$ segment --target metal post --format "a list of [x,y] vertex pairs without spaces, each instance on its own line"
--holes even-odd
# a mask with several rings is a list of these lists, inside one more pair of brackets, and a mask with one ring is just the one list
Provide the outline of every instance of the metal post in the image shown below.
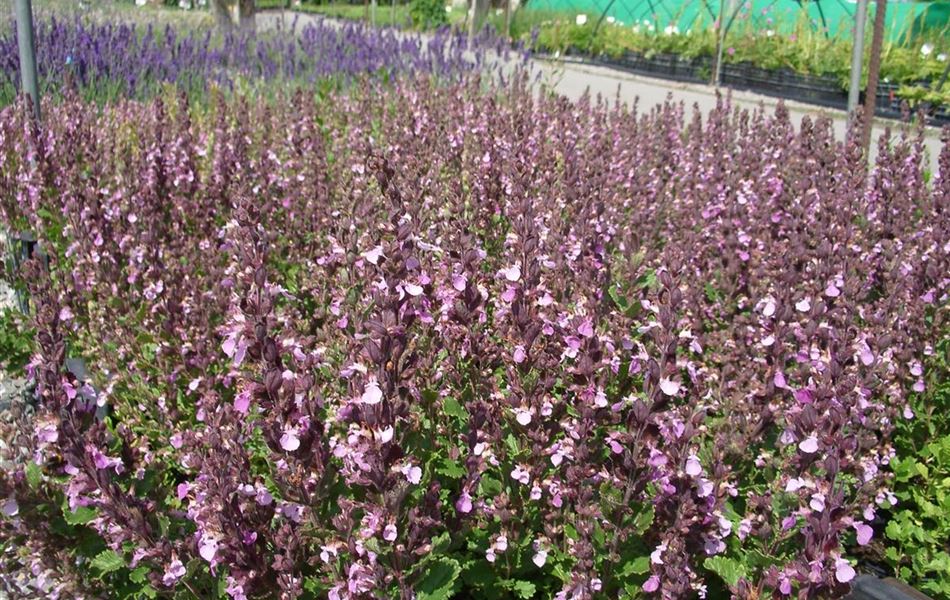
[[858,0],[854,26],[853,47],[849,88],[847,109],[849,114],[852,114],[858,106],[863,64],[865,27],[867,19],[868,0]]
[[40,102],[35,54],[34,33],[31,0],[15,0],[20,67],[22,90],[29,95],[32,102],[36,119],[40,120]]
[[371,13],[370,22],[372,27],[376,27],[377,23],[376,22],[376,18],[377,0],[371,0],[371,9],[370,7]]

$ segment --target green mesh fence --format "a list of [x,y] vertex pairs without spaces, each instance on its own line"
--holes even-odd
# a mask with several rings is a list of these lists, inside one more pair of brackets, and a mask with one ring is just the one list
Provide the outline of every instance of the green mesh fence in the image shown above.
[[[596,21],[604,13],[607,21],[616,24],[651,29],[661,33],[707,27],[716,21],[721,5],[719,0],[528,0],[524,8],[542,11],[553,11],[581,15]],[[752,0],[737,4],[740,0],[726,1],[726,17],[739,8],[739,23],[749,27],[787,31],[804,23],[808,26],[831,35],[850,33],[857,3],[852,0],[820,0],[812,1],[780,0]],[[886,17],[888,37],[890,41],[899,41],[922,32],[932,35],[946,35],[950,26],[950,2],[892,2],[887,4]],[[873,2],[870,10],[873,15]]]

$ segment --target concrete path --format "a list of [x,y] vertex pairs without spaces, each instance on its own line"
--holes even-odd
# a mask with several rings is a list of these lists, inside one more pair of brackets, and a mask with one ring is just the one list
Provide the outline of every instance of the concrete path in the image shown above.
[[[676,102],[683,101],[688,108],[696,104],[704,113],[716,106],[717,90],[714,86],[675,82],[638,75],[607,67],[575,61],[537,59],[530,60],[530,68],[541,75],[540,82],[568,98],[577,99],[589,90],[592,95],[598,94],[611,99],[619,96],[621,102],[632,103],[637,97],[641,108],[663,103],[669,95]],[[790,101],[784,101],[794,122],[799,123],[803,116],[825,114],[833,118],[836,137],[844,139],[848,115],[843,111]],[[269,11],[258,15],[258,24],[263,29],[272,29],[280,25],[288,31],[288,25],[296,19],[298,28],[319,20],[325,20],[329,23],[339,23],[318,15],[279,11]],[[720,88],[719,93],[731,93],[732,105],[752,109],[762,106],[774,111],[779,99],[750,92]],[[935,172],[941,146],[940,129],[928,126],[925,136],[925,148],[930,169]],[[888,127],[894,130],[904,126],[900,122],[876,118],[873,131],[875,138]],[[416,35],[399,31],[397,35]],[[876,152],[876,145],[872,143],[872,154]]]

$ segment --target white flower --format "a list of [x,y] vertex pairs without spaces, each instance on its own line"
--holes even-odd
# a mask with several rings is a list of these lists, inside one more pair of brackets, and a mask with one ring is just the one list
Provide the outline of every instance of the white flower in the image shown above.
[[946,62],[947,60],[947,54],[945,53],[941,53],[936,56],[936,57],[938,61],[942,62]]
[[371,380],[367,385],[361,397],[361,403],[371,405],[379,404],[382,401],[383,395],[381,390],[378,384],[375,380]]
[[665,35],[669,36],[672,35],[679,34],[679,30],[677,26],[673,25],[668,25],[664,30]]
[[663,393],[669,396],[673,396],[677,394],[680,388],[680,384],[673,380],[665,378],[660,378],[660,387]]
[[540,568],[544,566],[546,562],[547,556],[547,551],[542,549],[536,552],[533,557],[532,560],[537,567]]
[[928,56],[932,53],[934,49],[933,45],[932,45],[928,43],[924,43],[921,48],[920,51],[923,56]]
[[609,17],[606,17],[606,22],[610,24],[614,24],[616,20],[615,17],[611,16],[607,16]]
[[768,37],[772,37],[775,35],[775,31],[771,29],[767,30],[766,31],[766,36]]
[[588,18],[586,14],[578,14],[576,17],[576,23],[578,26],[582,26],[586,24],[588,20]]

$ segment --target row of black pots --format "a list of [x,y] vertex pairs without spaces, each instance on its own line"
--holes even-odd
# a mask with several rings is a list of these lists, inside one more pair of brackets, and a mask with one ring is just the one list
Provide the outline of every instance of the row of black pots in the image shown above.
[[[795,101],[844,110],[847,105],[847,94],[837,78],[832,77],[801,74],[788,69],[764,69],[748,63],[728,63],[723,65],[721,81],[726,86]],[[713,69],[712,60],[707,57],[687,58],[673,54],[658,54],[646,55],[627,51],[622,56],[597,58],[597,62],[631,72],[659,78],[692,83],[708,83]],[[897,85],[880,83],[877,90],[876,115],[888,118],[900,118],[904,115],[902,99],[896,96]],[[944,105],[936,107],[922,106],[928,117],[928,122],[938,126],[950,124],[950,106]],[[570,55],[582,54],[575,49]]]

